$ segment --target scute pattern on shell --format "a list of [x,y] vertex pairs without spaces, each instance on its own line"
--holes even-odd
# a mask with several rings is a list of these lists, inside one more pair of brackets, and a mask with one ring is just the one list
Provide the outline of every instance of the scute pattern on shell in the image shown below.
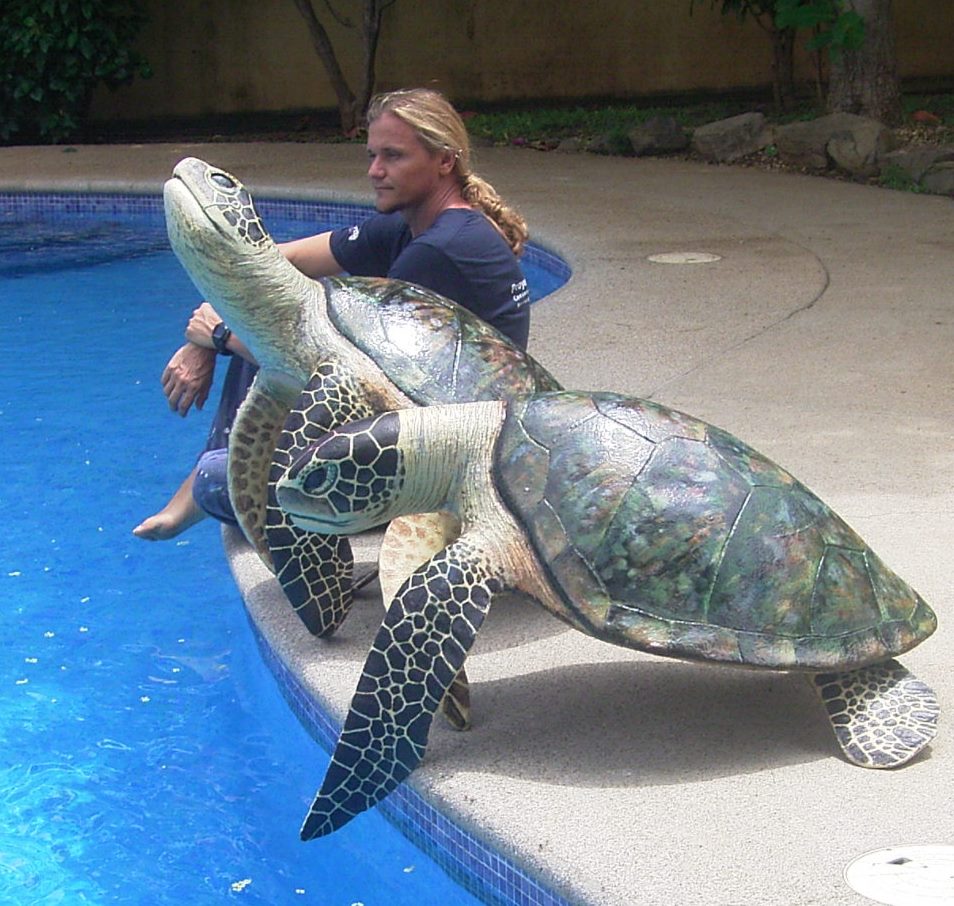
[[328,315],[337,330],[359,349],[371,357],[387,376],[416,403],[428,405],[469,400],[506,398],[519,393],[555,390],[560,387],[548,372],[475,314],[415,285],[393,280],[352,278],[327,278],[324,282],[328,289]]
[[522,523],[556,590],[596,637],[660,654],[785,669],[844,670],[876,662],[911,648],[933,631],[936,619],[922,599],[880,561],[860,537],[819,499],[780,467],[726,432],[652,402],[606,394],[582,395],[555,393],[531,398],[511,407],[497,446],[497,485],[506,504]]

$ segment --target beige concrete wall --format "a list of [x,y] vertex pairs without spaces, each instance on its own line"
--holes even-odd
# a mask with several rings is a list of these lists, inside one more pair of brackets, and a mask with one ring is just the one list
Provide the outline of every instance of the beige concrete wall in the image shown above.
[[[771,83],[771,56],[767,37],[752,21],[744,24],[709,9],[706,0],[699,0],[691,17],[688,0],[596,0],[586,3],[552,0],[399,0],[386,14],[378,60],[378,88],[434,84],[459,101],[496,102],[520,99],[620,97],[765,86]],[[99,93],[94,101],[93,118],[145,118],[335,107],[336,99],[292,0],[145,0],[151,17],[140,46],[154,67],[155,77],[116,91]],[[947,0],[898,0],[895,4],[900,68],[905,78],[954,78],[954,4]],[[328,27],[349,78],[357,82],[360,53],[356,33],[331,23]],[[361,15],[357,0],[336,0],[336,9],[353,16]],[[810,79],[812,68],[807,53],[799,52],[801,76]]]

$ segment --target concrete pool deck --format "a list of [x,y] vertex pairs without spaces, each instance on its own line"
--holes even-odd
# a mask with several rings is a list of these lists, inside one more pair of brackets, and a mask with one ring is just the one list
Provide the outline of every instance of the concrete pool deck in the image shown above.
[[[943,710],[938,737],[927,754],[897,772],[864,771],[841,760],[815,697],[800,677],[694,666],[613,648],[576,634],[543,613],[518,604],[494,609],[468,662],[474,698],[474,729],[457,735],[436,720],[427,757],[413,782],[428,799],[571,901],[608,906],[647,904],[858,906],[867,902],[843,881],[844,867],[869,850],[905,844],[953,844],[954,703],[954,596],[948,551],[954,534],[954,237],[952,201],[809,177],[681,162],[481,149],[477,167],[528,218],[535,240],[564,255],[575,271],[567,286],[535,308],[530,351],[568,388],[611,390],[654,399],[720,425],[782,464],[839,512],[937,611],[941,628],[902,660],[937,691]],[[177,159],[193,154],[230,169],[260,196],[367,198],[361,145],[223,144],[0,148],[0,190],[158,191]],[[345,711],[379,614],[380,602],[365,596],[336,638],[313,641],[282,606],[273,580],[248,552],[229,544],[234,571],[250,607],[274,614],[269,629],[340,716]],[[706,264],[657,264],[647,256],[669,252],[710,252],[720,259]]]

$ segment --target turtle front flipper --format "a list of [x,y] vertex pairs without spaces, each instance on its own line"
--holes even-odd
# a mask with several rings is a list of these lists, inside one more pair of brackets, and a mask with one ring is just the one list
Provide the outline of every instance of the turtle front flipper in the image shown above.
[[390,606],[370,650],[327,774],[301,830],[303,841],[332,833],[363,811],[378,803],[411,773],[423,757],[433,716],[464,662],[496,592],[503,586],[474,548],[460,540],[434,557],[408,578]]
[[[383,600],[388,603],[393,599],[404,580],[422,564],[457,538],[460,533],[460,522],[448,513],[428,513],[401,517],[389,523],[379,554],[379,577]],[[462,732],[471,726],[469,685],[464,667],[462,668],[444,697],[440,709],[451,727]]]
[[325,636],[335,631],[345,619],[353,601],[352,575],[354,562],[350,544],[344,537],[307,532],[293,525],[276,500],[275,484],[291,463],[296,450],[318,440],[336,426],[373,414],[374,410],[366,401],[368,396],[354,385],[354,381],[342,375],[335,362],[321,363],[301,394],[295,407],[288,414],[274,449],[268,481],[265,533],[278,581],[296,613],[311,633],[318,636]]
[[269,464],[288,412],[287,405],[264,387],[260,377],[256,378],[238,411],[230,433],[228,449],[228,485],[229,495],[240,529],[269,569],[274,569],[266,536],[266,507]]
[[848,760],[857,765],[870,768],[893,768],[907,763],[927,746],[936,735],[939,707],[935,692],[892,659],[872,666],[844,673],[815,674],[812,678],[813,686],[825,706],[837,740]]

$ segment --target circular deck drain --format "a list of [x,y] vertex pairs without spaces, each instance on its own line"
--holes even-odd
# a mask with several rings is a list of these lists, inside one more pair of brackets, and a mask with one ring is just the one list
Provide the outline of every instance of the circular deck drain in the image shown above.
[[930,845],[909,845],[887,848],[867,853],[852,861],[845,870],[845,881],[859,894],[887,906],[947,906],[954,903],[954,846]]
[[660,253],[648,256],[648,260],[655,263],[672,264],[696,264],[709,263],[721,260],[722,256],[712,253],[700,252],[685,251],[679,252]]

